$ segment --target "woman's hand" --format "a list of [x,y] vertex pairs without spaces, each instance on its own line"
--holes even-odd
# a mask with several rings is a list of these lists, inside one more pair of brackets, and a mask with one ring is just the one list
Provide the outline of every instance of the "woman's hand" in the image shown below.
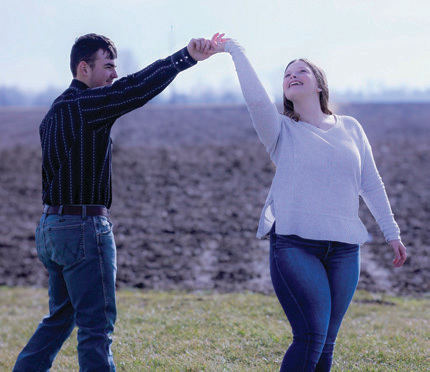
[[214,54],[217,53],[224,52],[225,50],[225,45],[227,42],[228,41],[232,39],[228,38],[224,38],[222,37],[226,34],[215,33],[217,34],[214,34],[211,40],[211,52],[212,50]]
[[407,256],[406,249],[405,247],[400,240],[393,240],[388,242],[388,243],[392,248],[394,252],[395,256],[393,263],[395,267],[399,267],[403,265],[406,260]]

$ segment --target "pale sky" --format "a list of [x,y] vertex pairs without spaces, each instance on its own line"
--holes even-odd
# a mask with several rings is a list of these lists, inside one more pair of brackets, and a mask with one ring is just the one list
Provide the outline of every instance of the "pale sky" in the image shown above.
[[[262,0],[244,0],[224,2],[201,0],[125,0],[119,1],[83,0],[1,0],[0,5],[0,86],[16,86],[25,90],[40,91],[49,86],[66,88],[72,79],[69,67],[70,49],[76,37],[91,32],[102,34],[113,40],[119,52],[117,63],[120,73],[129,73],[144,67],[157,59],[165,57],[188,44],[190,38],[209,37],[218,30],[239,41],[246,49],[248,56],[266,88],[273,97],[281,93],[282,75],[286,65],[292,58],[307,57],[325,70],[331,91],[376,91],[383,88],[400,88],[408,90],[422,90],[430,88],[430,2],[423,0],[326,0]],[[173,84],[175,91],[197,92],[205,85],[217,91],[226,88],[236,91],[239,87],[230,55],[222,54],[213,57],[179,75]]]

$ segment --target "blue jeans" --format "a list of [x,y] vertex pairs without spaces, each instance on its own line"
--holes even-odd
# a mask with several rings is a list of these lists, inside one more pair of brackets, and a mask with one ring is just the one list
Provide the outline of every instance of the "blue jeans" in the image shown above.
[[13,371],[47,371],[51,368],[53,361],[65,340],[69,337],[76,324],[78,327],[78,354],[80,371],[115,371],[111,347],[112,340],[111,335],[116,317],[115,285],[116,275],[116,249],[110,220],[102,216],[90,216],[86,217],[54,214],[48,215],[43,214],[36,230],[36,244],[39,258],[49,272],[49,315],[44,318],[27,344],[18,357]]
[[272,227],[270,239],[270,268],[273,287],[292,328],[293,340],[284,357],[281,368],[282,372],[305,372],[309,371],[326,372],[330,371],[331,367],[335,342],[340,325],[354,294],[358,282],[360,266],[359,259],[359,245],[338,242],[304,239],[295,235],[277,235]]

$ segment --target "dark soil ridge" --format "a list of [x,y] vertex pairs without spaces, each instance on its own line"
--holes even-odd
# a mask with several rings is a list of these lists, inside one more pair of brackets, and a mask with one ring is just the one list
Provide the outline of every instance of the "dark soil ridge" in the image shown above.
[[[274,173],[274,168],[253,129],[245,106],[210,106],[182,107],[153,105],[129,114],[116,123],[114,133],[114,197],[112,215],[118,251],[118,286],[161,290],[178,289],[182,290],[251,291],[272,293],[268,265],[268,241],[255,239],[258,218]],[[430,179],[429,152],[430,104],[412,105],[342,105],[336,111],[351,115],[359,119],[367,132],[397,220],[410,256],[403,268],[392,268],[392,253],[367,209],[361,204],[360,213],[373,239],[363,246],[360,287],[371,291],[414,296],[430,295],[429,224]],[[4,134],[0,140],[0,285],[47,286],[47,275],[37,257],[34,241],[34,230],[41,211],[40,196],[40,153],[38,141],[38,124],[46,109],[24,110],[1,109],[0,114],[0,128]]]

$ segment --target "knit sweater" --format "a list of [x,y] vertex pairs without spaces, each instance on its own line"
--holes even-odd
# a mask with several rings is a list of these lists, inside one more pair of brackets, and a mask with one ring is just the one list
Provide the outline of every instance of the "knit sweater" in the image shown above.
[[255,129],[276,167],[276,172],[259,221],[257,238],[266,236],[276,219],[276,233],[286,235],[292,234],[308,239],[334,241],[356,244],[363,244],[368,238],[367,230],[358,215],[360,194],[382,231],[387,241],[400,239],[400,231],[392,213],[383,182],[376,167],[369,142],[363,129],[357,120],[348,116],[335,115],[336,122],[332,128],[325,131],[309,123],[301,121],[297,122],[284,115],[278,113],[276,106],[272,103],[245,54],[244,49],[233,39],[226,43],[225,50],[232,56],[245,100]]

